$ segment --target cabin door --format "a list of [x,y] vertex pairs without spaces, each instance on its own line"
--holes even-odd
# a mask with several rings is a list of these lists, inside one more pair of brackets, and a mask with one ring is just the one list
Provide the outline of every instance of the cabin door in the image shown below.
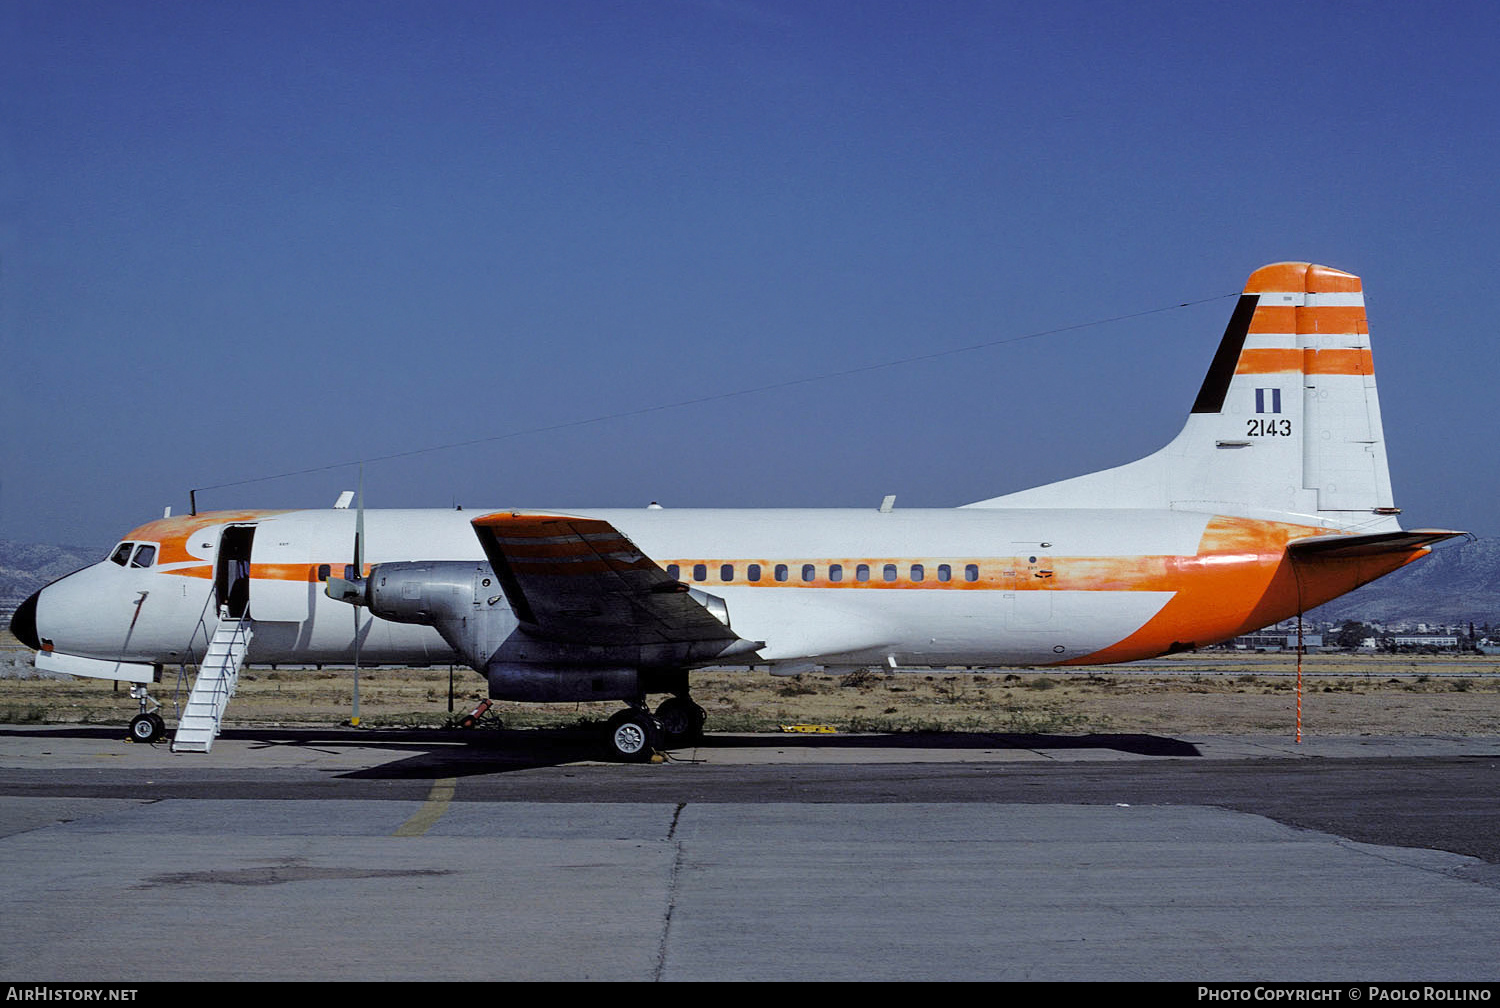
[[251,551],[255,530],[254,525],[230,525],[222,533],[217,557],[215,581],[216,604],[220,612],[227,608],[230,619],[241,619],[249,616]]

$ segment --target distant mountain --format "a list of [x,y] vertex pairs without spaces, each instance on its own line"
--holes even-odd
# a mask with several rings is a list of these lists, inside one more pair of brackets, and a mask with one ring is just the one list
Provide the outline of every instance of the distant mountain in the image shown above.
[[100,560],[106,551],[106,547],[72,547],[30,544],[0,539],[0,600],[24,598],[54,580]]

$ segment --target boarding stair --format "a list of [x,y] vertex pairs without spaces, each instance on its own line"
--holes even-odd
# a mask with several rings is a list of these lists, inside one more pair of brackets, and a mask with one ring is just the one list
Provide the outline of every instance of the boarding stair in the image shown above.
[[236,688],[239,672],[244,663],[252,634],[252,621],[248,618],[235,619],[226,616],[221,619],[200,663],[197,676],[181,715],[171,748],[173,752],[209,752],[215,738],[219,735],[223,713]]

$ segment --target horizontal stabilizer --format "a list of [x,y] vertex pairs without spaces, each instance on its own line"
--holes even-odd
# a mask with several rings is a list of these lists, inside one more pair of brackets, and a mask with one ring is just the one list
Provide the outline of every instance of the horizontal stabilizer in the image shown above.
[[1342,558],[1368,557],[1410,552],[1450,538],[1467,535],[1463,532],[1433,529],[1414,530],[1348,535],[1336,535],[1319,536],[1296,540],[1288,544],[1289,550],[1297,557]]

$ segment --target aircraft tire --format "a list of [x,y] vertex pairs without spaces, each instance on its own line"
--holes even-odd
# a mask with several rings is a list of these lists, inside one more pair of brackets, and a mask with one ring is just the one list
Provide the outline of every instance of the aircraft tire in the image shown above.
[[707,714],[702,707],[685,697],[673,696],[662,702],[656,710],[656,719],[660,725],[664,741],[668,746],[689,745],[697,742],[701,737]]
[[657,753],[661,743],[661,731],[654,718],[645,712],[632,709],[627,709],[619,712],[609,720],[606,731],[606,742],[608,750],[614,758],[627,762],[647,762]]
[[131,721],[129,727],[129,737],[131,741],[142,743],[155,743],[166,735],[165,722],[157,715],[153,713],[136,715]]

